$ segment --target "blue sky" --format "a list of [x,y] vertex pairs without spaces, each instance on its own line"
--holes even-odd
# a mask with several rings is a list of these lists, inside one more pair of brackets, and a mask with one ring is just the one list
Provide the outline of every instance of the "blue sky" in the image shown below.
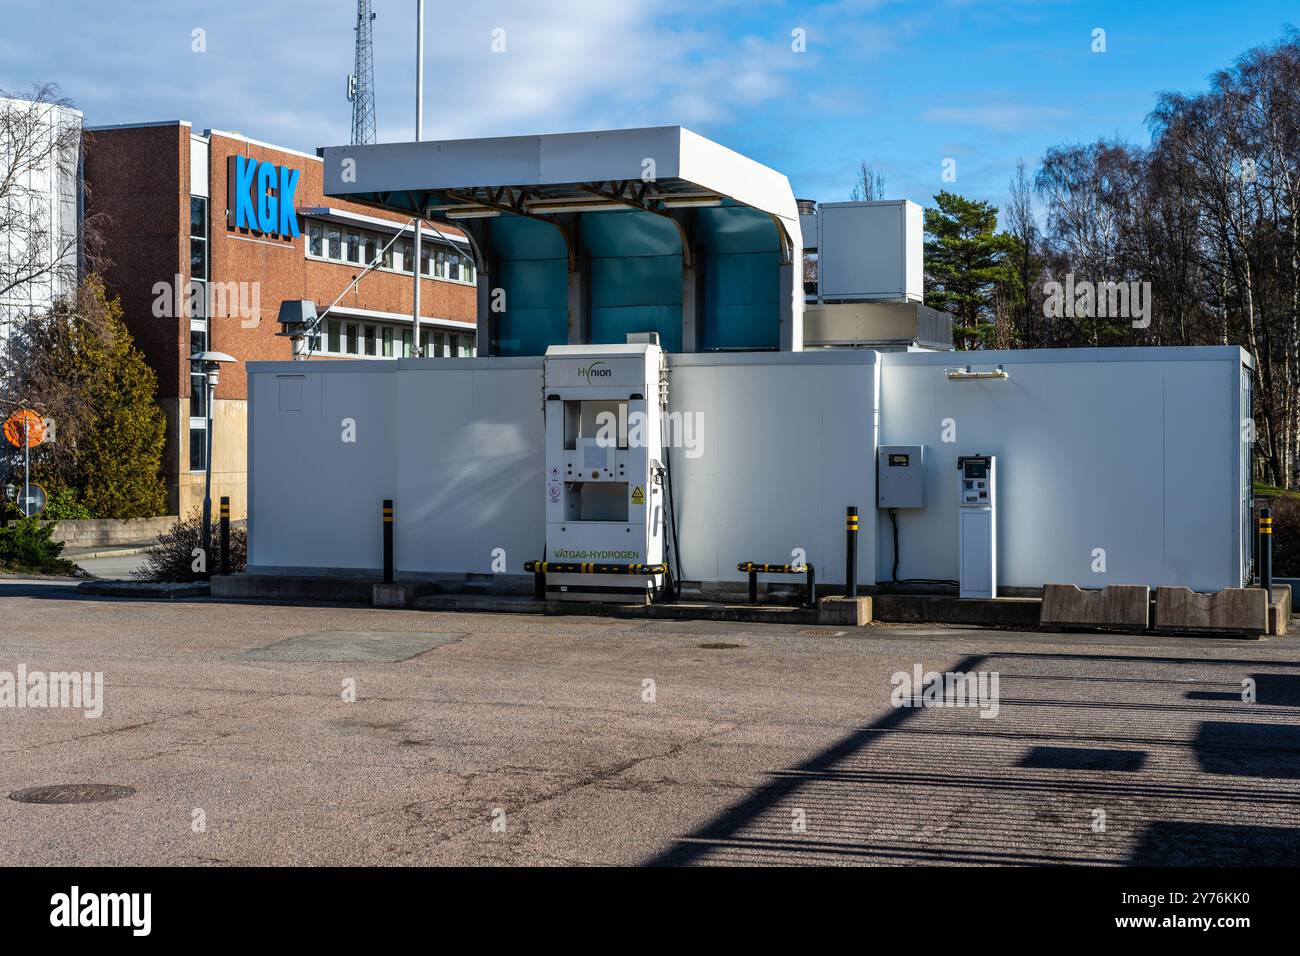
[[[941,187],[1001,203],[1018,158],[1032,169],[1051,144],[1116,136],[1146,143],[1145,118],[1161,90],[1194,91],[1246,49],[1278,39],[1288,21],[1300,24],[1300,7],[1280,2],[997,0],[843,0],[827,3],[719,0],[426,0],[426,139],[668,124],[682,124],[787,173],[798,196],[829,202],[848,198],[858,160],[867,160],[884,175],[887,195],[927,204]],[[343,88],[352,64],[355,3],[348,0],[0,0],[0,87],[16,91],[38,81],[56,81],[95,124],[180,118],[306,151],[348,141],[351,119]],[[414,0],[375,0],[377,114],[381,141],[413,138]],[[956,160],[956,183],[944,184],[940,178],[944,159]],[[1105,53],[1092,53],[1094,29],[1105,30]],[[204,30],[205,53],[192,50],[194,30]],[[505,51],[493,52],[493,30],[504,30]],[[795,30],[803,30],[805,51],[793,50]]]

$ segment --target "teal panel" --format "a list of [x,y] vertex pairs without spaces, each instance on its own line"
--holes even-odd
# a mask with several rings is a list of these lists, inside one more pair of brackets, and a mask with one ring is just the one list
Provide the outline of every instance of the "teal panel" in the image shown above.
[[603,212],[583,214],[581,221],[582,244],[593,257],[612,257],[680,255],[681,249],[680,235],[675,224],[666,217],[651,213],[639,212]]
[[505,293],[505,310],[498,318],[498,355],[543,355],[548,345],[566,343],[568,338],[567,299],[567,258],[552,259],[501,259],[500,264],[500,284]]
[[666,256],[592,259],[590,263],[591,291],[591,304],[593,308],[639,305],[661,306],[682,304],[681,255]]
[[498,327],[497,354],[504,356],[533,356],[544,355],[547,347],[552,344],[565,344],[567,340],[567,308],[561,309],[512,309],[501,315]]
[[704,265],[704,309],[703,348],[708,349],[779,349],[780,339],[779,316],[779,254],[775,252],[706,255]]
[[697,241],[707,252],[722,253],[780,252],[779,234],[775,223],[769,215],[748,207],[722,206],[695,209],[695,233]]
[[681,352],[681,309],[679,305],[591,308],[591,341],[596,344],[620,344],[626,342],[628,333],[651,331],[659,333],[661,346],[668,352]]
[[488,220],[491,244],[497,256],[503,259],[547,259],[558,258],[567,259],[567,249],[562,233],[555,225],[534,219],[504,214],[498,217]]

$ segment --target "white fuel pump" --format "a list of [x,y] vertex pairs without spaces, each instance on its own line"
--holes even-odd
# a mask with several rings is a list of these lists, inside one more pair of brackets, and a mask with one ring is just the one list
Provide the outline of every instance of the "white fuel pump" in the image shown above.
[[549,346],[545,358],[544,385],[546,436],[546,597],[562,600],[648,602],[664,585],[664,495],[659,473],[663,456],[661,430],[661,348],[653,343]]

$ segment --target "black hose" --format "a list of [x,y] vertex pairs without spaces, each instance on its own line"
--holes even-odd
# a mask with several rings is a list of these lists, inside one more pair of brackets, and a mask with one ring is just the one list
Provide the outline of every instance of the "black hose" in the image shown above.
[[889,513],[892,525],[893,561],[891,576],[891,582],[898,583],[899,552],[899,540],[897,516],[897,508],[890,508]]
[[958,581],[935,579],[899,579],[898,574],[900,545],[899,540],[897,516],[897,509],[890,507],[889,512],[891,520],[893,533],[893,562],[891,576],[891,583],[898,584],[919,584],[960,586]]

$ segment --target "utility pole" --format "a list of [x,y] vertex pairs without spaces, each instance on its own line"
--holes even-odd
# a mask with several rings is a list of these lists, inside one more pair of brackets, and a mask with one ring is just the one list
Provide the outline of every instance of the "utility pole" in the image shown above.
[[[421,312],[422,216],[423,210],[416,208],[415,213],[413,252],[413,274],[414,278],[412,340],[412,355],[416,357],[422,356],[420,334]],[[415,142],[422,140],[424,66],[424,0],[417,0],[416,57],[416,97]]]

